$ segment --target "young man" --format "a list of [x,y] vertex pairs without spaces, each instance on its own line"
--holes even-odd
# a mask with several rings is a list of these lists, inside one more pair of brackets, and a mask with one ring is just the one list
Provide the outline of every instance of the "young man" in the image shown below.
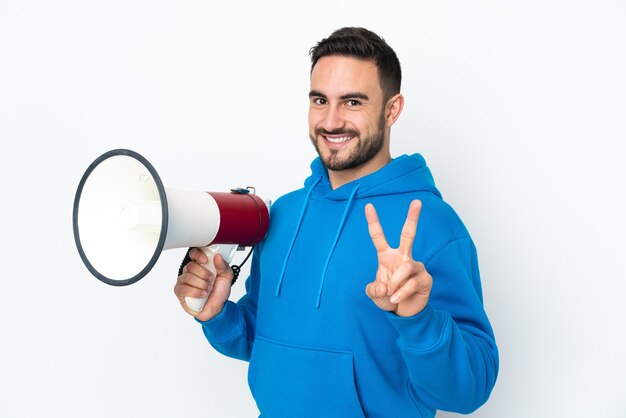
[[[302,188],[280,198],[273,204],[270,227],[264,241],[255,248],[246,295],[236,303],[228,301],[233,272],[219,255],[215,257],[216,277],[200,265],[208,261],[199,249],[190,250],[191,260],[178,278],[175,291],[184,309],[199,321],[210,344],[225,355],[250,361],[248,381],[262,417],[433,417],[437,409],[468,413],[485,403],[494,385],[498,369],[498,354],[493,332],[483,306],[476,250],[466,228],[450,206],[444,202],[421,155],[390,157],[390,130],[402,111],[404,99],[400,93],[401,73],[397,56],[381,37],[363,28],[342,28],[312,48],[309,135],[319,155],[311,165],[312,173]],[[183,297],[201,297],[210,295],[201,313],[188,309]]]

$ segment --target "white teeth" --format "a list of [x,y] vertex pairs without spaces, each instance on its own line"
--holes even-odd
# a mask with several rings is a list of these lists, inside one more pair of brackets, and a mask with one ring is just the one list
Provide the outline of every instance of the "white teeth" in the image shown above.
[[351,136],[346,136],[342,137],[334,137],[336,138],[330,137],[325,137],[327,141],[328,141],[335,144],[340,144],[346,142],[351,139]]

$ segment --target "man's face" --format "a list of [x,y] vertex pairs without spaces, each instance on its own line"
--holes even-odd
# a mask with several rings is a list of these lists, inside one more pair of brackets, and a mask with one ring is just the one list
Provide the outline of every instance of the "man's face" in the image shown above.
[[383,147],[387,145],[385,139],[386,125],[382,90],[380,86],[377,68],[373,62],[343,56],[334,55],[322,57],[316,64],[311,75],[311,83],[309,115],[309,136],[323,163],[329,170],[338,171],[356,168],[382,155]]

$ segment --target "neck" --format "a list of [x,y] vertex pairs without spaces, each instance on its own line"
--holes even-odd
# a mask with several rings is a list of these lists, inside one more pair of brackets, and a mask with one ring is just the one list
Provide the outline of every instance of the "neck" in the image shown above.
[[365,163],[351,169],[336,171],[328,170],[329,181],[333,190],[353,181],[368,175],[382,168],[391,161],[391,156],[389,152],[381,152],[373,158]]

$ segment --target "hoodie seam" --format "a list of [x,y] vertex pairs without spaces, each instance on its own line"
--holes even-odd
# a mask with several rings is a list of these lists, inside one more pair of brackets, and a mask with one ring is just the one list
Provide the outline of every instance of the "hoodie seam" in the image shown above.
[[440,253],[451,245],[459,241],[465,240],[469,240],[469,237],[465,236],[464,237],[460,237],[455,239],[450,240],[445,244],[437,250],[425,261],[422,263],[426,266],[430,264]]

